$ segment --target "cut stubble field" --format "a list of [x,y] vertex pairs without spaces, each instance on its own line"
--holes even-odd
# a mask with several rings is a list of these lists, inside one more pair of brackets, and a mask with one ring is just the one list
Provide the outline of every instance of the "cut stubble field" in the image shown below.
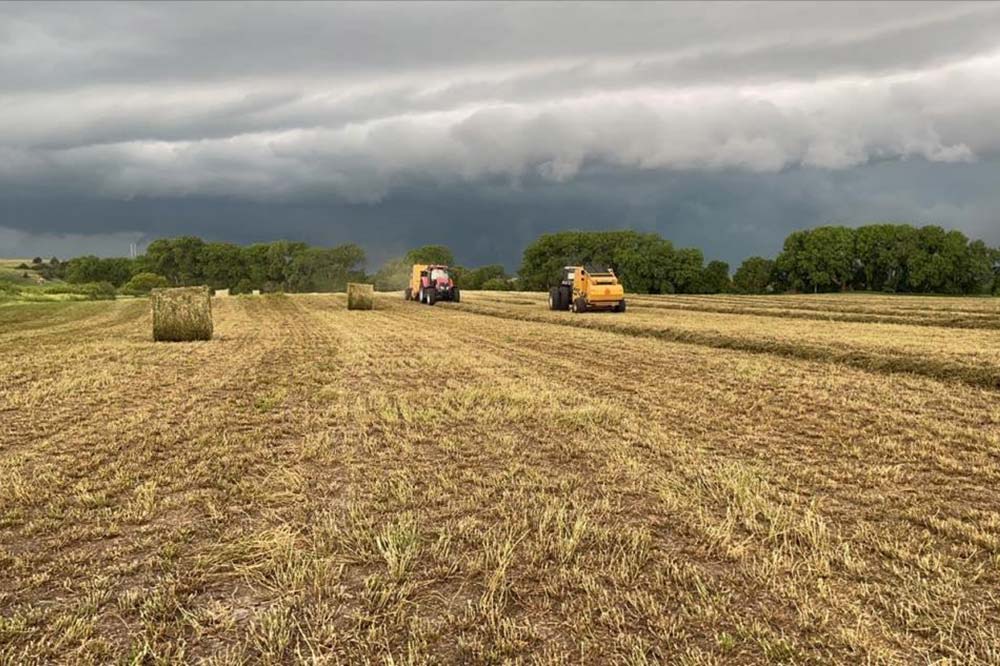
[[215,298],[215,340],[180,344],[153,344],[147,301],[26,304],[0,307],[0,664],[133,662],[278,663],[848,663],[1000,663],[1000,338],[1000,314],[993,300],[866,297],[635,297],[624,315],[547,312],[542,294],[466,293],[462,303],[428,307],[379,294],[375,311],[347,311],[344,295]]

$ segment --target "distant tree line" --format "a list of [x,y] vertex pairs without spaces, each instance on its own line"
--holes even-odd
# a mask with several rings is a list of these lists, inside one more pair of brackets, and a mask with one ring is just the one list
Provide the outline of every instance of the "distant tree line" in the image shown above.
[[65,261],[36,259],[20,268],[37,271],[47,279],[62,279],[70,283],[105,285],[125,293],[146,294],[152,287],[203,284],[237,293],[260,291],[314,292],[343,291],[349,281],[373,282],[379,291],[402,290],[407,284],[413,263],[438,263],[450,266],[458,285],[467,290],[543,290],[558,282],[565,265],[603,264],[614,268],[628,292],[659,294],[826,292],[857,290],[907,293],[984,294],[1000,292],[1000,249],[937,226],[916,227],[905,224],[876,224],[859,227],[825,226],[790,233],[777,258],[750,257],[730,276],[728,263],[706,260],[699,248],[678,248],[657,234],[627,230],[600,232],[567,231],[542,235],[525,249],[518,276],[510,276],[499,263],[469,269],[457,264],[449,247],[429,244],[387,261],[372,275],[365,275],[366,252],[355,243],[322,248],[285,240],[243,246],[213,242],[190,236],[156,240],[136,259],[85,256]]
[[782,252],[773,261],[758,257],[748,258],[735,273],[733,281],[735,290],[748,293],[787,292],[828,292],[857,290],[899,293],[950,294],[988,294],[1000,291],[1000,249],[989,247],[980,240],[971,241],[960,231],[947,231],[937,226],[916,227],[905,224],[876,224],[859,227],[827,226],[794,232],[786,238]]
[[155,286],[178,286],[206,284],[215,289],[229,289],[236,293],[247,293],[256,289],[267,291],[337,291],[344,289],[348,281],[364,279],[365,252],[358,245],[347,244],[329,248],[311,247],[304,243],[283,241],[243,246],[226,243],[206,242],[194,236],[153,240],[145,254],[134,259],[84,256],[61,263],[59,277],[71,283],[108,283],[124,291],[146,291]]
[[214,289],[228,289],[235,294],[259,290],[263,292],[321,292],[344,291],[348,282],[374,282],[380,290],[399,290],[405,288],[413,263],[440,263],[452,266],[459,284],[468,289],[511,289],[511,279],[500,265],[468,269],[456,265],[452,252],[445,246],[431,245],[412,250],[403,257],[389,261],[373,276],[366,275],[364,268],[366,258],[364,250],[354,243],[322,248],[284,240],[245,246],[216,242],[206,242],[197,237],[185,236],[152,241],[144,254],[134,259],[85,256],[59,263],[54,257],[50,265],[40,261],[24,268],[42,271],[48,279],[62,279],[73,284],[106,284],[124,293],[143,294],[156,287],[206,284]]
[[544,235],[526,248],[519,276],[524,289],[541,290],[558,282],[562,266],[590,263],[607,265],[615,269],[627,291],[637,293],[714,293],[731,292],[754,294],[786,292],[829,292],[855,290],[907,293],[972,294],[1000,293],[1000,248],[991,248],[981,241],[971,241],[959,231],[947,231],[937,226],[916,227],[905,224],[877,224],[853,228],[830,225],[791,233],[785,241],[783,250],[774,260],[755,256],[746,259],[730,278],[728,263],[718,261],[705,262],[700,249],[677,248],[657,234],[631,231],[595,232],[568,231]]
[[728,263],[714,260],[706,264],[701,250],[693,248],[675,248],[672,243],[656,234],[625,230],[604,232],[567,231],[543,235],[525,249],[519,276],[525,290],[544,290],[558,282],[564,265],[600,264],[611,267],[621,279],[626,290],[635,293],[668,294],[673,293],[717,293],[727,291],[731,288]]

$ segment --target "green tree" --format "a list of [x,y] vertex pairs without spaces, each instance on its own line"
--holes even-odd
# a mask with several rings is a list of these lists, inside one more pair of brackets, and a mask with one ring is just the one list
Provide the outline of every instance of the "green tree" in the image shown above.
[[262,243],[246,246],[241,248],[242,261],[246,272],[246,278],[251,287],[251,290],[256,289],[261,290],[266,282],[268,282],[268,269],[267,254],[270,244]]
[[850,283],[855,271],[854,246],[854,231],[850,228],[838,226],[825,226],[814,229],[807,235],[804,246],[808,280],[814,291],[844,290]]
[[231,290],[230,293],[234,295],[241,294],[251,294],[255,288],[248,278],[241,279]]
[[615,237],[616,242],[611,263],[627,291],[633,293],[672,293],[676,290],[675,251],[671,242],[654,234],[641,234],[633,232],[628,232]]
[[81,286],[81,292],[90,300],[116,300],[116,289],[110,282],[104,281],[89,283]]
[[405,261],[409,264],[441,264],[450,266],[455,264],[455,259],[453,254],[450,249],[443,245],[428,245],[411,250],[405,257]]
[[148,273],[140,273],[132,277],[122,288],[123,293],[137,296],[150,294],[151,289],[169,287],[170,283],[167,279],[159,275],[146,272]]
[[315,247],[307,248],[295,254],[289,267],[287,285],[290,291],[301,292],[321,292],[344,291],[348,281],[363,281],[365,277],[362,267],[365,259],[364,250],[355,244],[346,244],[331,248],[321,248]]
[[672,274],[672,279],[676,293],[689,294],[702,293],[705,289],[703,282],[703,270],[704,260],[701,250],[692,248],[685,248],[676,251],[674,255]]
[[899,287],[904,258],[899,251],[899,240],[905,237],[907,225],[877,224],[859,227],[855,232],[855,255],[857,262],[854,286],[858,289],[877,291],[896,291]]
[[960,293],[955,283],[962,253],[967,248],[967,239],[959,232],[948,232],[938,226],[928,225],[917,230],[916,246],[907,256],[909,284],[910,290],[921,293]]
[[732,280],[735,291],[745,294],[763,294],[773,290],[773,283],[774,261],[758,256],[754,256],[745,259],[735,273]]
[[963,282],[959,285],[961,293],[974,294],[987,294],[992,293],[995,279],[995,257],[994,250],[990,248],[981,240],[976,240],[968,245],[967,252],[967,259],[963,262],[964,268]]
[[[474,290],[485,289],[484,284],[491,280],[499,280],[506,286],[509,279],[503,266],[499,264],[492,264],[473,269],[461,271],[458,275],[452,275],[459,287],[468,290]],[[505,286],[502,289],[508,288]]]
[[214,289],[231,289],[247,276],[247,269],[243,253],[240,247],[229,243],[206,243],[202,249],[201,254],[201,272],[207,285]]
[[704,269],[701,281],[704,292],[712,294],[727,293],[732,290],[732,285],[729,273],[729,264],[725,262],[717,260],[712,260]]
[[491,277],[484,281],[478,288],[485,291],[507,291],[511,289],[510,282],[506,279],[498,277]]
[[190,236],[155,240],[148,246],[143,263],[143,270],[156,273],[165,277],[174,285],[179,286],[200,284],[204,282],[202,255],[205,244],[201,238]]
[[810,292],[844,290],[852,284],[857,267],[854,244],[854,229],[832,225],[794,232],[787,237],[783,250],[776,260],[776,273],[785,287],[793,290]]
[[1000,247],[991,250],[991,254],[993,273],[993,282],[992,293],[996,295],[1000,295]]
[[289,288],[289,282],[291,266],[296,256],[308,248],[305,243],[282,240],[266,243],[254,244],[241,248],[242,259],[244,274],[252,289],[257,289],[267,292],[281,291]]
[[80,284],[106,282],[116,287],[123,285],[129,280],[132,274],[132,260],[125,258],[101,258],[91,255],[71,259],[67,264],[65,271],[66,280],[71,283]]

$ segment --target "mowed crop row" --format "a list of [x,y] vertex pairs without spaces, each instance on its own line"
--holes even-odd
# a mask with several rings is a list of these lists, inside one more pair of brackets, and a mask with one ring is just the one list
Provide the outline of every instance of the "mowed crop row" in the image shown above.
[[749,295],[722,294],[710,295],[654,295],[641,297],[671,301],[704,304],[729,303],[736,305],[750,305],[778,310],[787,309],[811,309],[832,312],[885,314],[898,313],[911,313],[915,315],[935,315],[960,314],[1000,316],[1000,303],[989,297],[950,297],[903,295],[883,295],[867,293],[840,293],[836,294],[795,294]]
[[[628,663],[991,662],[1000,660],[1000,501],[992,490],[999,483],[1000,412],[995,391],[905,374],[874,373],[834,364],[674,342],[612,330],[476,314],[471,308],[513,311],[483,302],[492,296],[465,294],[473,305],[433,308],[380,296],[375,312],[347,312],[343,295],[216,299],[216,340],[189,344],[154,344],[142,302],[64,305],[50,334],[24,339],[29,323],[0,312],[0,663],[206,660],[213,663],[316,661]],[[647,320],[633,311],[579,320]]]
[[742,351],[774,354],[801,359],[834,362],[875,371],[912,373],[992,388],[1000,387],[1000,330],[973,330],[944,326],[847,322],[815,318],[803,319],[758,314],[744,311],[726,313],[651,307],[632,307],[624,317],[598,313],[582,315],[546,310],[544,295],[496,296],[486,292],[469,295],[459,307],[471,312],[511,320],[545,322],[570,327],[578,327]]
[[724,314],[741,314],[822,321],[834,321],[864,323],[879,323],[977,329],[1000,330],[1000,316],[986,313],[959,313],[952,311],[917,311],[907,310],[881,311],[875,310],[867,312],[826,309],[819,305],[792,307],[757,306],[752,303],[726,302],[689,302],[671,297],[632,297],[629,302],[633,307],[708,312]]
[[[813,300],[819,297],[774,297],[738,296],[642,295],[630,294],[627,301],[631,307],[729,314],[745,314],[785,318],[864,323],[881,323],[978,329],[1000,329],[1000,311],[987,308],[993,304],[993,299],[980,298],[958,299],[969,303],[965,308],[953,305],[948,309],[917,305],[905,306],[880,305],[877,297],[869,304],[866,298],[846,296],[838,300]],[[545,294],[492,292],[485,300],[514,304],[533,305],[545,303]],[[908,297],[897,300],[912,300]]]

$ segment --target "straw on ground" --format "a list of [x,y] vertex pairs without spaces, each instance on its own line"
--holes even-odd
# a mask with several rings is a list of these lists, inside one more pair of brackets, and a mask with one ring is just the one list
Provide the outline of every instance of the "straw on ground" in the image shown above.
[[[217,338],[202,345],[160,345],[149,341],[150,315],[144,300],[0,307],[0,663],[683,663],[997,663],[1000,659],[1000,498],[1000,416],[996,391],[956,376],[842,362],[836,345],[877,356],[916,358],[995,373],[999,365],[993,331],[850,322],[637,308],[622,315],[547,313],[540,295],[468,294],[469,304],[424,307],[386,296],[361,323],[336,295],[220,299],[216,304]],[[763,307],[893,310],[920,307],[919,316],[957,307],[996,320],[995,301],[804,297],[751,303]],[[796,342],[832,351],[805,359],[768,350]],[[684,343],[639,333],[668,328],[699,332]],[[712,335],[748,343],[741,348],[712,346]],[[538,322],[513,318],[537,309]]]

